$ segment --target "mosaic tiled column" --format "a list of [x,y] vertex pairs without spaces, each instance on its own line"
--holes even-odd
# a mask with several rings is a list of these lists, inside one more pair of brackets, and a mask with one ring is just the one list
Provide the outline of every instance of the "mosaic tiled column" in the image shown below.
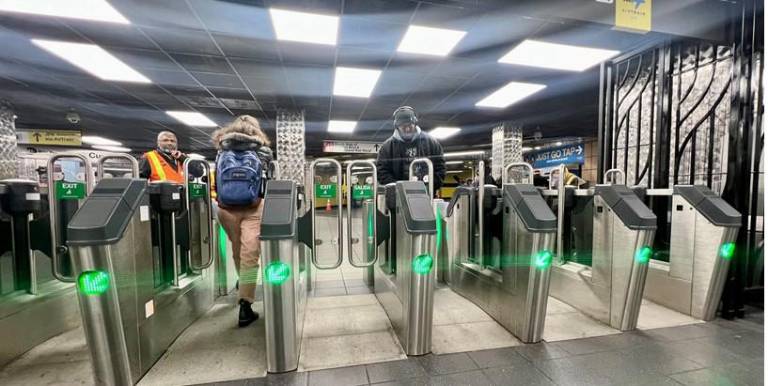
[[277,150],[277,161],[280,168],[281,179],[292,180],[299,184],[304,184],[305,162],[305,124],[303,111],[299,112],[293,111],[282,110],[277,113],[276,126]]
[[497,180],[501,178],[504,166],[513,162],[522,162],[522,126],[509,122],[505,122],[494,128],[492,132],[492,157],[491,172],[493,177]]
[[17,143],[15,123],[15,115],[12,106],[9,102],[0,100],[0,179],[15,178],[17,174],[17,168],[16,155]]

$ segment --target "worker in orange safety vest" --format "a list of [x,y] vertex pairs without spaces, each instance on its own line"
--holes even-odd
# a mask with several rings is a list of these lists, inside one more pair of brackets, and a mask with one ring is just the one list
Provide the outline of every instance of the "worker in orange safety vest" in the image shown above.
[[[173,132],[167,131],[161,131],[157,137],[157,148],[150,151],[146,152],[142,158],[140,166],[140,176],[151,181],[169,181],[184,184],[185,180],[183,173],[183,162],[188,156],[184,153],[178,150],[178,141],[176,136]],[[191,166],[191,175],[198,177],[202,175],[202,167],[194,162]]]

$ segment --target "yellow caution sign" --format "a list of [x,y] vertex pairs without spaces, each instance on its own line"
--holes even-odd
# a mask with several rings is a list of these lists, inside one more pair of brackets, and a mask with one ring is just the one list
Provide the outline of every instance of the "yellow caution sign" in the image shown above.
[[38,129],[32,129],[30,130],[17,130],[17,141],[21,144],[44,145],[73,146],[81,146],[81,132],[73,130],[60,130]]
[[652,8],[652,0],[615,0],[615,28],[622,29],[638,32],[647,32],[651,30]]

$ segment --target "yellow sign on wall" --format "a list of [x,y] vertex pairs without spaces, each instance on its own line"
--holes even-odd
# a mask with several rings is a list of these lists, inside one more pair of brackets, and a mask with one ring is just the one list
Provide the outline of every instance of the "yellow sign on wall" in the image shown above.
[[73,146],[81,146],[81,132],[72,130],[59,130],[37,129],[21,130],[20,128],[17,132],[17,141],[21,144],[44,145]]
[[651,30],[652,8],[652,0],[615,0],[615,26],[620,29],[625,29],[633,31],[647,32]]

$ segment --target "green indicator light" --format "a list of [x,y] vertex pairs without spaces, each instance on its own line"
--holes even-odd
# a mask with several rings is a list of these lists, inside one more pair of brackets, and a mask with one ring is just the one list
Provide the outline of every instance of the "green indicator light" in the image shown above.
[[83,271],[78,278],[78,289],[84,294],[89,296],[96,295],[100,295],[106,292],[109,287],[110,283],[109,275],[105,272],[101,271]]
[[432,267],[433,263],[433,257],[427,254],[425,254],[414,257],[412,264],[412,269],[414,273],[422,275],[429,273]]
[[635,261],[642,264],[648,263],[653,253],[653,251],[651,247],[648,246],[644,246],[638,250],[635,255]]
[[265,271],[265,281],[273,285],[280,285],[284,282],[290,277],[291,271],[290,267],[286,264],[278,261],[275,261],[266,266]]
[[439,208],[435,211],[436,217],[436,256],[440,256],[441,245],[443,240],[443,231],[442,216],[441,211]]
[[723,244],[720,249],[720,255],[723,259],[728,260],[730,260],[733,256],[734,255],[736,246],[734,242],[729,242],[724,244]]
[[552,262],[553,256],[551,252],[547,250],[541,250],[536,256],[535,264],[536,268],[541,269],[545,269],[550,266]]

